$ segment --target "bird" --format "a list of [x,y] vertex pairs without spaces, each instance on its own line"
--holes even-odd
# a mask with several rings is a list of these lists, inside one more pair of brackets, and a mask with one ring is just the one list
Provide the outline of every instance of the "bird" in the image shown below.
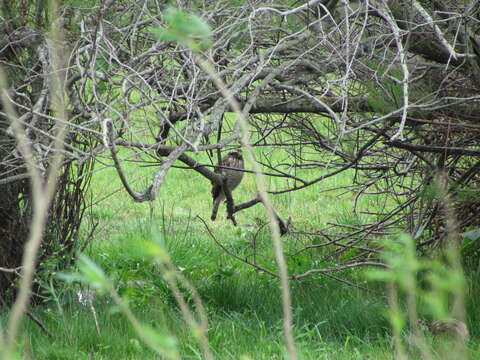
[[[238,150],[233,150],[227,153],[221,160],[220,166],[214,170],[215,173],[220,174],[226,177],[226,184],[231,193],[241,182],[243,177],[243,171],[239,171],[231,169],[232,168],[243,170],[244,168],[244,162],[242,152],[239,148]],[[213,205],[211,219],[213,222],[216,218],[218,210],[220,204],[226,197],[221,185],[212,182],[212,189]]]
[[470,335],[467,327],[465,323],[459,320],[451,318],[444,319],[436,320],[430,322],[422,319],[418,322],[425,324],[429,331],[434,335],[445,335],[449,337],[454,338],[463,342],[468,341]]

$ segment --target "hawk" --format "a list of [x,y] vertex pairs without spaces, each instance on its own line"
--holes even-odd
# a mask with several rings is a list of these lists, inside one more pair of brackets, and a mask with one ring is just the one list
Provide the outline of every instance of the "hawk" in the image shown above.
[[[244,163],[242,154],[242,150],[233,150],[221,159],[221,164],[222,168],[217,168],[213,171],[226,177],[226,184],[231,193],[238,185],[239,185],[243,177],[243,171],[237,171],[230,168],[244,169]],[[211,220],[214,221],[216,218],[218,210],[220,204],[226,197],[221,185],[213,183],[212,187],[213,207],[211,216]]]

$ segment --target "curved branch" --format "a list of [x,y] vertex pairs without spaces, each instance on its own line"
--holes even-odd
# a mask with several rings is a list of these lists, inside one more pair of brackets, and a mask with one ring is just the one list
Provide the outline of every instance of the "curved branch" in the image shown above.
[[118,151],[115,146],[115,142],[113,140],[113,121],[107,118],[102,124],[104,131],[104,142],[106,147],[110,149],[111,155],[114,162],[114,166],[124,187],[130,196],[137,202],[154,201],[156,196],[166,174],[172,165],[183,153],[187,147],[187,145],[183,144],[169,154],[169,155],[162,165],[159,171],[155,175],[150,186],[148,186],[143,192],[135,192],[130,186],[117,156]]

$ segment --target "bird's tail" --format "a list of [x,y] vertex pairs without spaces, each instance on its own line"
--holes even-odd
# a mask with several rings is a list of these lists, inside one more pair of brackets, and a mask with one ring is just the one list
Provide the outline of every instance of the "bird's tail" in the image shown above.
[[215,221],[219,207],[219,206],[221,202],[221,197],[219,196],[215,198],[213,202],[213,206],[212,210],[211,219],[213,221]]

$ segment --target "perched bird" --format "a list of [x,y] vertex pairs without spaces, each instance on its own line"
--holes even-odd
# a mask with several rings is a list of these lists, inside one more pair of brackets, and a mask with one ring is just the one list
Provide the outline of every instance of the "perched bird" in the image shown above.
[[[229,168],[244,169],[244,163],[242,154],[242,150],[233,150],[221,159],[221,164],[222,168],[216,168],[214,171],[219,174],[221,174],[226,177],[226,183],[229,190],[232,191],[239,185],[243,177],[243,171],[238,171]],[[213,183],[212,187],[213,207],[211,216],[211,220],[214,221],[216,218],[218,210],[220,204],[226,197],[221,185]]]
[[468,341],[469,337],[469,331],[465,323],[461,321],[450,318],[445,319],[435,320],[430,322],[423,320],[419,321],[424,324],[433,335],[445,335],[458,340],[464,341]]

